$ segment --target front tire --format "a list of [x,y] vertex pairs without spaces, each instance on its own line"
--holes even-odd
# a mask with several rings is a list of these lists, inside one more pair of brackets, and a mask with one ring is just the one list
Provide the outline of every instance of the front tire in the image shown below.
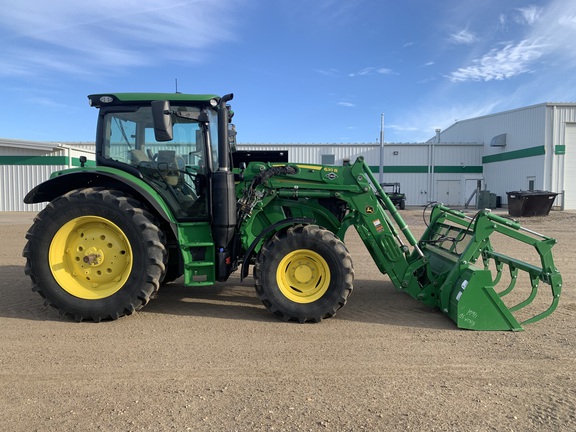
[[129,315],[143,307],[158,289],[165,269],[166,251],[162,234],[153,215],[144,209],[139,202],[117,191],[100,188],[88,188],[72,191],[52,201],[36,218],[26,237],[28,241],[23,252],[26,262],[26,273],[32,280],[32,289],[45,298],[45,303],[59,309],[60,315],[68,315],[79,321],[90,319],[98,322],[104,319],[115,319],[124,315]]
[[285,321],[293,320],[303,323],[308,321],[319,322],[324,318],[332,317],[346,302],[353,289],[354,272],[351,258],[344,244],[330,231],[315,225],[297,225],[274,235],[262,248],[257,258],[254,272],[256,292],[267,309]]

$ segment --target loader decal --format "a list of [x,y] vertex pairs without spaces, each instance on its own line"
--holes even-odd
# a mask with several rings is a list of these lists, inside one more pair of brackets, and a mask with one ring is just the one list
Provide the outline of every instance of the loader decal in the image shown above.
[[382,232],[384,229],[380,220],[378,219],[377,219],[373,221],[373,223],[375,227],[378,232]]

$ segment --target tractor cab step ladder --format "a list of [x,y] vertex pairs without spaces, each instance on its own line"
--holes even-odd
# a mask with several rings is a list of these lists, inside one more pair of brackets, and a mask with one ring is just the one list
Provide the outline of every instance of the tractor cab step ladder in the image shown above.
[[213,285],[215,281],[215,247],[211,237],[211,231],[209,223],[202,222],[178,223],[178,230],[179,242],[184,264],[184,284],[187,286],[206,286]]

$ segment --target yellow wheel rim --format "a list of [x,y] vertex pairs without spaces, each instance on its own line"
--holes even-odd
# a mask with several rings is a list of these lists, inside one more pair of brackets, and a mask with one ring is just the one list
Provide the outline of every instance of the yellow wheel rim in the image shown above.
[[330,271],[327,263],[322,256],[312,250],[300,249],[287,254],[280,262],[276,272],[278,286],[283,295],[290,300],[297,303],[311,303],[321,298],[327,291],[330,284]]
[[59,285],[70,294],[79,298],[93,300],[106,298],[115,293],[125,284],[132,270],[133,258],[131,246],[124,232],[117,226],[108,220],[97,216],[83,216],[74,219],[62,226],[54,236],[49,247],[49,264],[52,274]]

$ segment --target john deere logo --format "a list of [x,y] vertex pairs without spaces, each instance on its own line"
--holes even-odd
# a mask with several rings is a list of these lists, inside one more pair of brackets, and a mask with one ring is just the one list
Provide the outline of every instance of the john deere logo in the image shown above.
[[326,175],[326,178],[330,179],[328,180],[333,180],[337,178],[338,176],[334,172],[330,172],[330,173]]
[[365,210],[367,214],[371,214],[374,213],[374,208],[371,206],[367,206]]

